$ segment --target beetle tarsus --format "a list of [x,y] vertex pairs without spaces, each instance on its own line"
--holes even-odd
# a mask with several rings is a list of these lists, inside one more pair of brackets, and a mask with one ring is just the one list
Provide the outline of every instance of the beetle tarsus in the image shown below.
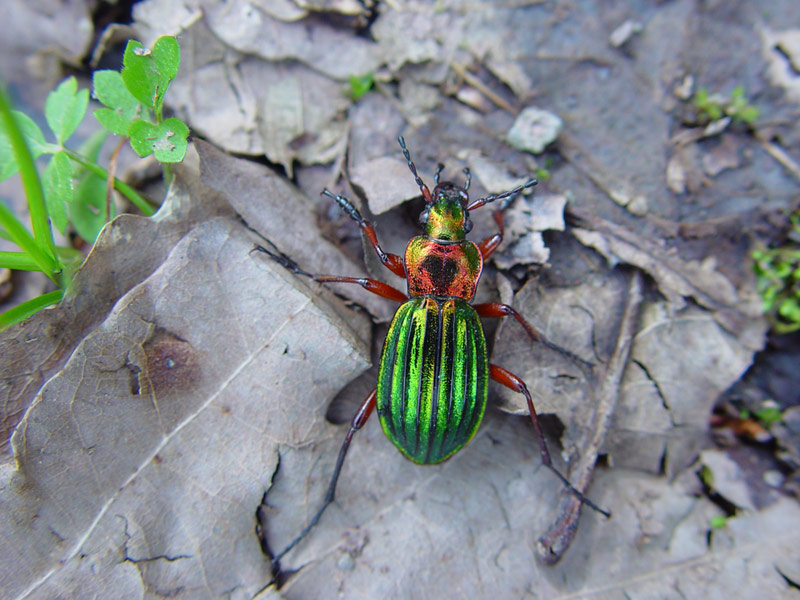
[[352,439],[356,432],[363,427],[374,410],[376,401],[376,390],[373,390],[362,403],[358,411],[352,420],[351,425],[340,449],[336,464],[323,504],[305,528],[290,544],[279,553],[273,557],[271,563],[274,570],[280,571],[280,560],[308,535],[317,524],[328,506],[334,501],[336,488],[341,470]]
[[282,266],[293,273],[314,279],[314,275],[303,270],[297,265],[297,263],[279,250],[270,242],[274,249],[273,251],[260,245],[255,246],[252,251],[257,251],[265,253]]
[[491,363],[490,368],[490,377],[495,381],[521,394],[525,397],[531,420],[540,442],[540,450],[542,463],[558,477],[567,489],[583,503],[606,517],[611,517],[610,512],[600,508],[590,500],[579,490],[574,487],[565,476],[554,467],[537,415],[529,390],[522,379],[500,366]]

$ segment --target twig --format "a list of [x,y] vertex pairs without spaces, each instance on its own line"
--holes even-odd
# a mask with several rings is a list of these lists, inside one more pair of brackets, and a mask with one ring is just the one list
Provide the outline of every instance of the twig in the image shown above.
[[513,108],[511,105],[485,85],[480,79],[469,72],[465,66],[451,61],[450,67],[467,83],[482,93],[487,98],[497,106],[512,115],[517,115],[519,111]]
[[796,180],[800,181],[800,166],[781,148],[775,144],[769,141],[762,141],[761,144],[765,151],[770,155],[793,175]]
[[[614,351],[606,367],[596,396],[597,402],[593,420],[579,450],[579,458],[570,471],[570,479],[578,490],[585,491],[590,483],[599,452],[611,423],[618,400],[621,380],[627,364],[633,339],[638,327],[640,305],[643,299],[641,270],[634,269],[631,278],[625,310],[620,326]],[[570,545],[577,530],[580,513],[581,501],[572,494],[568,494],[562,497],[558,516],[545,534],[538,539],[536,551],[540,559],[547,564],[554,564],[559,561]]]
[[106,207],[105,220],[109,221],[111,217],[111,207],[113,191],[119,152],[128,138],[122,137],[114,149],[109,162],[108,175],[106,179]]

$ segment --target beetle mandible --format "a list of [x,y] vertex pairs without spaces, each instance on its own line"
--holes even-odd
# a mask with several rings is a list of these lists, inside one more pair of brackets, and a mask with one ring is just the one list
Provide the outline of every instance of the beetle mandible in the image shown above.
[[348,199],[326,189],[321,193],[333,199],[361,228],[384,266],[407,281],[407,295],[390,285],[374,279],[311,274],[275,248],[256,247],[293,272],[322,283],[354,283],[379,296],[402,303],[395,314],[388,331],[379,363],[377,386],[362,403],[344,439],[323,504],[301,533],[271,560],[274,566],[312,530],[334,498],[336,486],[351,440],[376,408],[383,432],[405,457],[420,465],[437,464],[453,456],[473,438],[485,413],[489,378],[523,395],[534,427],[539,438],[542,463],[557,476],[565,487],[584,503],[607,517],[611,515],[583,495],[554,467],[526,383],[499,365],[490,364],[480,317],[514,317],[534,339],[575,359],[573,355],[546,340],[511,306],[495,302],[471,305],[485,260],[498,248],[504,236],[503,204],[492,216],[500,231],[477,244],[464,238],[471,229],[470,211],[499,200],[513,199],[518,193],[537,184],[535,178],[511,190],[469,202],[470,170],[465,168],[465,187],[439,180],[443,165],[439,164],[434,176],[435,187],[432,193],[417,172],[402,135],[397,140],[426,204],[419,218],[425,233],[409,240],[404,257],[382,251],[375,229]]

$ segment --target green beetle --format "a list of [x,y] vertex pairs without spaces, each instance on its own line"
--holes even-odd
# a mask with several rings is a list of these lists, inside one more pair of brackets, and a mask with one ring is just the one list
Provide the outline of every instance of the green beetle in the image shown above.
[[485,261],[501,243],[504,233],[503,206],[492,215],[500,231],[476,244],[464,238],[472,227],[470,211],[497,200],[509,199],[538,183],[533,179],[509,191],[469,202],[470,172],[465,168],[466,182],[463,188],[450,182],[439,182],[443,164],[436,169],[433,194],[420,178],[401,136],[398,143],[426,203],[420,218],[425,234],[410,239],[403,257],[384,252],[378,243],[376,231],[348,199],[324,189],[360,227],[371,243],[383,265],[407,281],[407,295],[394,287],[374,279],[311,274],[299,268],[297,264],[275,248],[256,247],[293,272],[326,283],[354,283],[375,294],[402,303],[392,320],[382,351],[376,388],[367,396],[353,420],[341,448],[323,504],[309,523],[293,541],[273,558],[273,570],[278,572],[280,559],[300,542],[318,522],[326,508],[333,502],[338,478],[353,436],[365,423],[376,407],[383,431],[403,455],[418,464],[436,464],[454,455],[472,439],[484,415],[490,378],[524,395],[534,427],[539,437],[542,461],[580,501],[602,514],[609,515],[584,496],[553,466],[529,391],[522,380],[502,367],[489,363],[485,338],[480,318],[513,316],[533,338],[572,357],[568,352],[548,342],[512,307],[501,303],[471,304]]

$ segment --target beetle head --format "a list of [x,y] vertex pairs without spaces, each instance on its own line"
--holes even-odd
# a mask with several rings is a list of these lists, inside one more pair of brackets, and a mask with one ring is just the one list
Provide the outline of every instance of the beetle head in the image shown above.
[[420,222],[424,228],[427,235],[435,239],[450,240],[462,240],[472,228],[472,224],[467,207],[469,199],[466,189],[450,182],[443,182],[436,185],[431,196],[431,202],[427,203],[420,217]]

